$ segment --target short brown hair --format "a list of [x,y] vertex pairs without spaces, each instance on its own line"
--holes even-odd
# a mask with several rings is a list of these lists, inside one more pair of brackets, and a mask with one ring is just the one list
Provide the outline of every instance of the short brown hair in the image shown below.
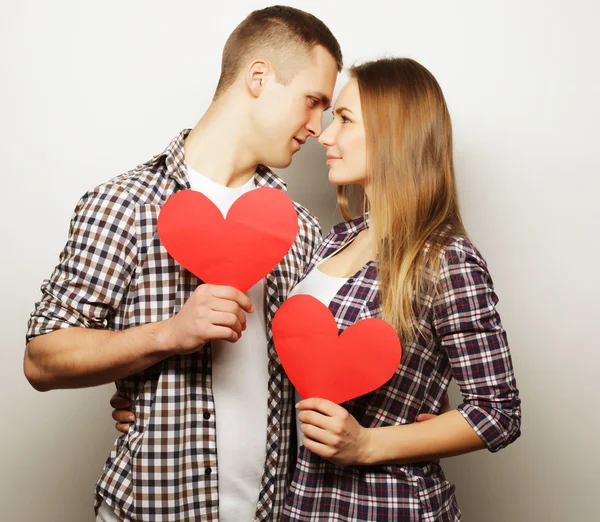
[[291,81],[298,68],[284,71],[284,65],[289,65],[300,55],[309,53],[315,46],[320,45],[327,49],[335,60],[339,73],[343,68],[343,60],[339,43],[326,25],[312,14],[292,7],[277,5],[254,11],[236,27],[226,42],[222,56],[221,74],[215,95],[215,99],[227,90],[234,82],[244,63],[258,51],[268,50],[275,60],[276,75],[279,82],[284,83]]

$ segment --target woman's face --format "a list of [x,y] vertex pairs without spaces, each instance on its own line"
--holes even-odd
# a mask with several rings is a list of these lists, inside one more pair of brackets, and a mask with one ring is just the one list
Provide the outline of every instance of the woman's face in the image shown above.
[[361,106],[358,84],[356,79],[351,79],[342,89],[334,107],[334,120],[320,136],[319,141],[327,150],[327,164],[329,168],[329,181],[335,185],[366,184],[366,145],[365,130],[362,117]]

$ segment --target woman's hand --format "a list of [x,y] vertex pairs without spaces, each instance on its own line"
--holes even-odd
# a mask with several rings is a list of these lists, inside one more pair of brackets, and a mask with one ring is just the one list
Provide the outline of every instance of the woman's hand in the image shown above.
[[299,411],[298,418],[302,424],[301,429],[304,435],[301,443],[313,453],[337,465],[343,466],[350,465],[358,465],[363,463],[367,449],[368,429],[361,426],[351,414],[344,408],[328,400],[315,398],[300,401],[296,406]]
[[112,417],[115,421],[116,430],[127,435],[131,424],[133,424],[136,420],[132,410],[132,401],[119,395],[118,391],[111,396],[110,404],[113,409]]

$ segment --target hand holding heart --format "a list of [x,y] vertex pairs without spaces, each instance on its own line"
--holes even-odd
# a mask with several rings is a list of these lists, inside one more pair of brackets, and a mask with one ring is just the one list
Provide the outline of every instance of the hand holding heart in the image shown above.
[[264,187],[245,193],[231,206],[225,219],[213,202],[202,193],[190,190],[178,191],[165,202],[159,215],[157,231],[164,247],[175,260],[205,283],[197,288],[176,316],[161,324],[162,333],[169,350],[182,354],[195,352],[209,340],[220,339],[235,342],[240,338],[246,324],[245,312],[253,312],[252,304],[244,293],[264,277],[280,262],[294,242],[298,229],[298,217],[293,203],[282,190]]
[[234,342],[240,338],[246,327],[246,321],[245,312],[253,312],[254,308],[249,298],[238,290],[232,287],[205,284],[198,287],[175,316],[161,323],[163,339],[168,350],[180,355],[196,352],[207,342],[211,340],[223,340]]
[[310,398],[302,401],[296,406],[299,412],[298,418],[302,424],[301,429],[303,435],[302,444],[311,452],[337,465],[343,466],[350,465],[359,465],[365,462],[368,449],[369,429],[362,427],[348,411],[341,406],[325,399]]
[[297,405],[303,436],[302,443],[311,452],[337,465],[357,465],[367,462],[369,450],[370,430],[360,425],[348,411],[338,404],[369,392],[381,386],[393,376],[401,361],[401,346],[398,336],[392,327],[380,319],[364,319],[347,328],[340,336],[335,319],[328,308],[312,296],[299,294],[288,299],[276,313],[272,327],[275,346],[282,364],[288,376],[302,397],[308,397]]

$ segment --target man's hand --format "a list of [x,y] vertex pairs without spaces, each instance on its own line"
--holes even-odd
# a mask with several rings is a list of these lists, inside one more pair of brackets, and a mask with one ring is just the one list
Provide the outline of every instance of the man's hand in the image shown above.
[[203,284],[196,289],[176,315],[163,323],[163,338],[168,350],[180,355],[191,353],[196,351],[210,340],[223,340],[234,342],[240,338],[246,327],[246,317],[244,312],[253,313],[254,308],[249,298],[238,290],[232,287]]
[[352,415],[344,408],[328,400],[315,398],[311,398],[299,402],[296,408],[300,411],[298,418],[302,424],[301,429],[303,436],[302,443],[308,450],[333,463],[340,466],[360,464],[364,455],[368,430],[360,425]]
[[132,410],[132,401],[122,396],[116,391],[111,398],[110,404],[113,409],[112,417],[115,421],[116,430],[122,433],[127,434],[130,428],[131,424],[135,423],[135,417]]
[[[451,408],[448,394],[446,394],[442,400],[442,404],[440,410],[440,414],[446,413],[451,410]],[[438,415],[428,414],[419,414],[416,418],[416,422],[421,422],[433,419]]]

